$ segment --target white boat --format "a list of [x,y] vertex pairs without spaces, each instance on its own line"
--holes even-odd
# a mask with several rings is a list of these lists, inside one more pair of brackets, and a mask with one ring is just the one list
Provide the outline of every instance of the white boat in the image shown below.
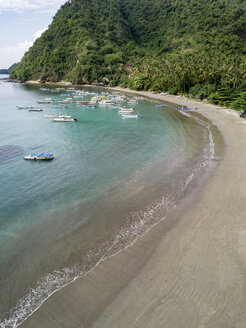
[[45,98],[45,100],[41,101],[36,101],[40,104],[49,104],[54,102],[54,100],[50,98]]
[[115,105],[115,102],[111,101],[113,100],[107,99],[103,99],[105,100],[101,100],[101,101],[97,103],[100,105]]
[[78,120],[75,118],[70,118],[72,117],[68,118],[60,117],[56,117],[55,119],[54,117],[52,121],[55,122],[75,122]]
[[137,104],[138,103],[136,99],[130,99],[129,98],[128,103],[133,104]]
[[119,110],[118,113],[121,114],[130,114],[134,113],[134,109],[132,108],[123,108]]
[[45,115],[46,118],[68,118],[66,119],[71,118],[72,118],[72,117],[68,115],[64,115],[61,114],[57,115]]
[[59,102],[64,103],[71,103],[72,102],[72,98],[67,98],[61,101]]
[[42,153],[38,154],[30,154],[24,157],[25,160],[50,160],[54,159],[55,156],[51,153]]
[[91,99],[89,102],[89,104],[97,104],[98,102],[98,100],[96,99]]
[[132,113],[134,114],[122,114],[122,118],[141,118],[141,115],[137,113]]
[[17,106],[16,105],[17,109],[21,110],[22,109],[28,109],[28,110],[33,108],[33,106],[28,106],[24,105],[22,106]]

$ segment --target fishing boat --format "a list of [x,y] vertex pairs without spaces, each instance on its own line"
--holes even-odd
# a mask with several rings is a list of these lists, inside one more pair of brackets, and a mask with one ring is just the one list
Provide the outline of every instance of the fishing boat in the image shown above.
[[58,115],[45,115],[46,118],[68,118],[66,119],[71,118],[73,118],[71,116],[67,115],[60,114]]
[[92,99],[89,101],[90,102],[88,103],[93,105],[94,103],[94,105],[98,103],[98,100],[96,99]]
[[77,104],[80,105],[88,105],[88,100],[84,100],[86,101],[77,101]]
[[29,112],[39,112],[43,111],[43,108],[39,107],[41,108],[37,107],[36,108],[34,107],[30,109],[29,108]]
[[121,115],[123,119],[124,118],[141,118],[141,115],[138,113],[134,113],[130,114],[123,114]]
[[198,107],[194,107],[193,107],[182,106],[177,108],[180,110],[198,110]]
[[51,153],[42,153],[38,154],[30,154],[24,157],[25,160],[50,160],[54,159],[55,156]]
[[115,102],[109,99],[104,99],[99,102],[97,103],[100,105],[107,105],[105,106],[110,105],[116,105]]
[[56,105],[55,104],[54,109],[65,109],[68,107],[65,105]]
[[59,117],[55,117],[57,118],[53,118],[52,121],[55,122],[76,122],[77,120],[78,119],[74,118],[69,117],[71,118]]
[[130,99],[129,98],[128,103],[132,104],[136,104],[139,102],[135,99]]
[[87,104],[89,105],[84,105],[83,108],[88,109],[95,109],[96,107],[96,106],[92,104]]
[[28,110],[33,108],[33,106],[28,106],[24,105],[22,106],[17,106],[16,105],[17,109],[21,110],[24,109],[28,109]]
[[119,114],[130,114],[134,113],[134,109],[132,108],[123,108],[119,110],[118,113]]
[[42,104],[49,104],[54,102],[54,100],[50,98],[45,98],[45,100],[39,101],[37,101],[37,103]]

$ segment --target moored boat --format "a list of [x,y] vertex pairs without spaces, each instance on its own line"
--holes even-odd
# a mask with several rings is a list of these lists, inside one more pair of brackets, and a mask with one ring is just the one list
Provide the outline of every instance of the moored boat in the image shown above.
[[55,104],[54,109],[65,109],[68,107],[65,105],[56,105]]
[[45,98],[45,100],[39,101],[37,101],[37,103],[42,104],[49,104],[54,102],[54,100],[50,98]]
[[59,117],[55,117],[57,118],[53,118],[52,121],[55,122],[76,122],[77,120],[78,119],[74,118],[69,117],[71,118]]
[[60,114],[58,115],[45,115],[46,118],[68,118],[66,119],[71,118],[73,118],[71,116],[67,115]]
[[88,105],[88,100],[84,100],[86,101],[77,101],[77,104],[80,105]]
[[180,110],[192,110],[190,111],[194,110],[198,110],[198,107],[194,107],[196,106],[192,107],[182,106],[177,108]]
[[141,115],[138,113],[134,113],[130,114],[123,114],[121,115],[123,119],[124,118],[141,118]]
[[33,106],[28,106],[24,105],[22,106],[16,106],[18,110],[19,109],[28,109],[28,110],[33,108]]
[[43,111],[43,108],[39,107],[34,107],[30,109],[29,108],[29,112],[39,112]]
[[122,108],[117,112],[120,114],[130,114],[134,113],[134,109],[132,108]]
[[103,99],[105,100],[101,100],[101,101],[97,103],[100,105],[107,105],[105,106],[110,105],[115,105],[117,104],[113,101],[109,99]]
[[26,156],[24,156],[24,159],[29,160],[50,160],[54,159],[55,156],[51,153],[42,153],[38,154],[30,154]]

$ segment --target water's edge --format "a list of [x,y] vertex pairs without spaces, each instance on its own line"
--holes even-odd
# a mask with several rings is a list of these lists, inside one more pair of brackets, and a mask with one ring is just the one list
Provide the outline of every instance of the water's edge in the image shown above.
[[[123,248],[114,252],[114,250],[117,246],[125,237],[126,231],[120,231],[119,233],[108,245],[109,254],[107,255],[100,253],[100,249],[94,251],[93,256],[97,255],[98,260],[94,266],[85,272],[86,263],[81,263],[73,267],[54,272],[44,277],[38,283],[35,289],[30,290],[29,294],[20,301],[10,314],[10,318],[0,322],[0,328],[17,327],[23,323],[28,318],[41,307],[44,302],[56,292],[72,283],[76,280],[86,275],[106,259],[115,255],[136,243],[139,237],[144,235],[153,227],[161,221],[165,220],[170,211],[175,208],[178,204],[174,203],[172,199],[162,199],[147,211],[141,213],[141,218],[138,226],[133,226],[131,230],[132,236],[126,236],[132,241]],[[183,187],[183,194],[187,192],[191,193],[194,180],[202,170],[206,169],[206,170],[210,169],[210,174],[213,168],[214,170],[215,164],[212,169],[210,163],[214,160],[215,152],[218,153],[216,147],[216,141],[211,130],[211,123],[202,118],[187,114],[191,118],[196,120],[198,124],[202,125],[209,131],[209,153],[202,167],[198,167],[186,177]],[[150,221],[150,217],[153,216],[153,213],[157,213],[164,206],[167,211],[165,216],[149,225],[145,231],[146,223]],[[88,259],[92,254],[87,254]],[[139,231],[143,232],[140,235]]]

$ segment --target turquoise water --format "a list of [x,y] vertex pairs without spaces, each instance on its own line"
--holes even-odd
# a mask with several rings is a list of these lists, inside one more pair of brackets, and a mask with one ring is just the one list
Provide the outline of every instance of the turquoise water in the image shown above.
[[[74,97],[75,91],[61,90],[51,87],[43,91],[43,85],[27,85],[1,82],[0,87],[0,217],[0,319],[0,327],[16,327],[38,307],[50,294],[78,277],[82,276],[100,260],[127,246],[152,225],[163,219],[182,197],[191,181],[199,176],[201,168],[207,164],[211,157],[211,136],[208,127],[165,106],[159,108],[152,101],[140,100],[132,106],[143,115],[141,119],[123,119],[116,108],[98,106],[91,110],[75,103],[79,100],[89,100],[95,94],[87,94],[79,99]],[[64,92],[73,98],[73,102],[67,105],[67,109],[54,109],[54,104],[37,105],[37,101],[50,96],[57,103],[68,96],[63,96]],[[51,152],[55,154],[55,160],[48,162],[24,161],[23,156],[33,152]],[[76,117],[77,123],[55,123],[43,115],[60,113]],[[30,112],[26,110],[17,110],[16,105],[43,106],[44,112]],[[85,88],[83,90],[100,95],[106,90]],[[134,96],[127,96],[123,105]]]

